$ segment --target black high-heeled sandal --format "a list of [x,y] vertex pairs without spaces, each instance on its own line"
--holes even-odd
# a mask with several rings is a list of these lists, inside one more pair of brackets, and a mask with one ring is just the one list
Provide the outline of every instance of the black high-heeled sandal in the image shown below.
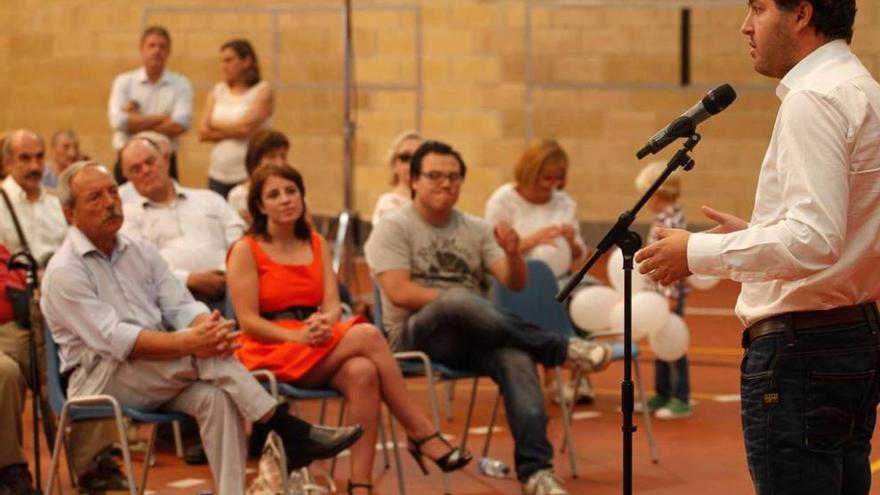
[[473,458],[471,453],[459,447],[453,447],[438,431],[428,436],[418,440],[408,437],[408,450],[415,460],[425,476],[429,474],[423,459],[424,455],[421,450],[422,445],[435,438],[437,438],[450,448],[449,452],[437,459],[428,458],[434,462],[443,472],[450,472],[461,468],[468,464]]
[[350,479],[348,482],[347,493],[350,495],[354,495],[354,490],[358,488],[365,488],[368,494],[372,495],[372,484],[366,483],[360,483],[352,482]]

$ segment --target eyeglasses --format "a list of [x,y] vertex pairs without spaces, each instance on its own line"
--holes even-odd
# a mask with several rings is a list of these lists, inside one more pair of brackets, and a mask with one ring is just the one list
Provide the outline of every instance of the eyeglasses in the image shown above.
[[423,172],[418,175],[424,177],[430,181],[436,183],[440,183],[444,179],[448,179],[450,183],[454,184],[458,184],[463,180],[464,176],[459,172],[452,172],[446,173],[434,170],[434,171]]
[[396,156],[396,159],[402,162],[409,162],[412,160],[413,156],[412,154],[404,152],[405,153],[401,153]]

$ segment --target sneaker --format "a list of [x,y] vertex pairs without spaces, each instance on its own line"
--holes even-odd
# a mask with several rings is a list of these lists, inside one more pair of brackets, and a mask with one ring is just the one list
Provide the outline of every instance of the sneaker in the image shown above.
[[658,419],[662,419],[666,420],[684,418],[692,415],[692,409],[690,405],[676,398],[671,398],[666,404],[655,412],[655,417]]
[[81,493],[103,493],[109,491],[120,491],[129,492],[129,487],[127,477],[123,473],[116,459],[116,454],[121,455],[120,450],[110,447],[108,447],[95,456],[91,469],[87,472],[79,477],[78,487]]
[[[589,405],[594,403],[595,396],[588,380],[582,376],[578,389],[578,395],[577,399],[574,403],[577,405]],[[562,391],[563,397],[567,403],[571,403],[574,397],[574,387],[572,383],[568,382],[563,385]],[[551,382],[550,389],[552,396],[552,402],[558,406],[561,402],[560,398],[557,392],[556,381]]]
[[0,468],[0,494],[21,495],[34,495],[38,493],[34,488],[31,475],[26,464],[14,464]]
[[569,492],[562,487],[561,480],[552,469],[545,469],[533,472],[522,486],[522,495],[569,495]]
[[607,344],[599,344],[575,337],[569,340],[567,352],[568,361],[571,365],[579,367],[586,372],[594,372],[604,370],[609,364],[612,357],[612,347]]
[[[666,405],[669,400],[669,398],[659,395],[654,395],[647,401],[647,405],[648,411],[652,413],[660,409]],[[635,400],[633,408],[634,412],[642,413],[642,404],[640,400]]]

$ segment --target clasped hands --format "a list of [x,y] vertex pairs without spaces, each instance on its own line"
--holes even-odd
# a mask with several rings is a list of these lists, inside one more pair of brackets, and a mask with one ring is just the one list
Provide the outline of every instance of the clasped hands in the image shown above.
[[183,333],[188,340],[188,347],[193,355],[200,358],[205,358],[218,356],[223,357],[230,357],[240,346],[236,341],[239,332],[234,331],[235,321],[223,318],[218,310],[214,310],[207,318],[203,318]]

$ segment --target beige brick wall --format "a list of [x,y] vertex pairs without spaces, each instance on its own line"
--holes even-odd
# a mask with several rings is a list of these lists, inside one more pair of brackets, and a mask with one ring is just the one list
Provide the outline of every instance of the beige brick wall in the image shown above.
[[[677,88],[679,10],[641,5],[637,7],[557,6],[522,0],[357,0],[353,18],[357,77],[356,209],[368,216],[376,197],[387,187],[388,172],[381,160],[390,139],[401,130],[419,125],[426,135],[449,141],[461,150],[470,167],[460,206],[467,211],[481,213],[486,197],[507,179],[528,134],[558,137],[573,159],[567,188],[578,201],[582,221],[608,222],[636,199],[631,180],[640,167],[633,154],[648,136],[694,102],[712,85],[727,81],[738,88],[739,99],[727,112],[700,127],[705,139],[694,154],[698,166],[684,178],[686,213],[696,221],[700,204],[708,203],[744,216],[750,211],[758,168],[777,108],[772,82],[753,73],[738,27],[745,12],[744,4],[693,8],[693,87]],[[339,0],[169,0],[150,2],[139,0],[0,0],[0,86],[0,129],[30,127],[45,135],[60,127],[74,127],[81,135],[84,148],[101,160],[113,162],[105,105],[113,75],[138,65],[137,39],[144,22],[166,24],[175,41],[170,66],[192,78],[196,91],[196,119],[200,114],[206,92],[220,77],[218,50],[222,41],[245,36],[256,45],[265,77],[277,87],[275,125],[292,137],[291,161],[305,173],[312,209],[332,212],[342,207],[342,49]],[[874,74],[880,73],[880,5],[861,0],[854,49]],[[198,142],[192,131],[183,139],[181,158],[184,183],[203,186],[210,146]],[[421,59],[421,105],[417,95]],[[414,41],[421,32],[422,52]]]

